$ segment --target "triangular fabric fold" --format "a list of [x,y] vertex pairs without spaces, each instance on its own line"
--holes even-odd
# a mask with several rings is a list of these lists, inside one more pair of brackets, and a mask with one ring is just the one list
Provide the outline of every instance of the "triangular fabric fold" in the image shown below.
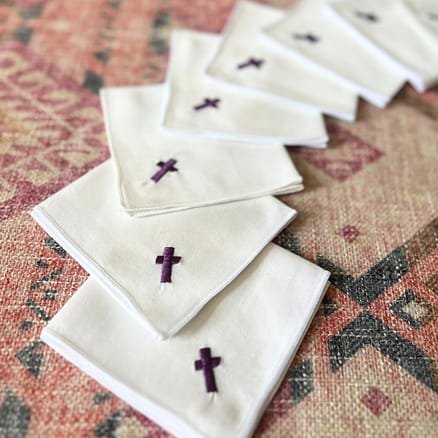
[[[332,9],[355,30],[366,39],[372,48],[379,52],[389,55],[404,71],[411,84],[420,92],[438,83],[438,39],[418,18],[402,0],[369,0],[365,3],[360,0],[341,0],[331,3]],[[429,14],[428,22],[432,21]]]
[[156,337],[165,338],[178,332],[214,296],[223,290],[294,217],[296,212],[271,196],[184,211],[166,215],[137,218],[128,217],[119,207],[115,173],[111,162],[106,162],[49,198],[33,209],[32,217],[111,294]]
[[349,87],[367,101],[379,107],[385,107],[403,85],[406,79],[406,74],[388,56],[377,51],[361,38],[357,34],[349,25],[337,19],[326,4],[321,1],[313,0],[303,0],[289,10],[284,18],[266,27],[265,32],[267,39],[288,49],[291,55],[301,62],[318,67],[344,85]]
[[279,20],[284,17],[284,11],[264,5],[242,0],[236,4],[225,27],[219,49],[207,69],[207,73],[215,78],[277,96],[306,105],[310,108],[344,120],[351,121],[355,119],[357,100],[356,94],[333,78],[325,74],[318,68],[301,63],[289,55],[287,51],[268,43],[261,33],[262,29],[270,24]]
[[101,98],[109,146],[116,169],[118,189],[123,209],[131,215],[142,216],[169,212],[274,194],[292,193],[303,189],[302,180],[284,147],[279,144],[251,144],[178,135],[163,131],[160,127],[160,116],[157,110],[161,105],[164,94],[164,88],[161,84],[156,86],[111,88],[101,90]]
[[172,32],[170,57],[167,72],[168,94],[167,104],[164,109],[163,125],[179,133],[183,132],[208,138],[217,138],[255,142],[279,142],[289,145],[302,145],[316,147],[325,147],[328,139],[323,119],[320,113],[302,107],[297,104],[288,103],[283,99],[276,97],[261,97],[259,93],[216,80],[207,75],[205,71],[220,43],[220,37],[216,35],[184,30]]
[[42,339],[67,359],[142,413],[178,437],[243,438],[252,434],[266,407],[282,380],[301,342],[325,292],[329,273],[280,247],[270,244],[241,275],[213,300],[175,337],[159,343],[145,335],[141,325],[91,278],[79,289],[42,332]]

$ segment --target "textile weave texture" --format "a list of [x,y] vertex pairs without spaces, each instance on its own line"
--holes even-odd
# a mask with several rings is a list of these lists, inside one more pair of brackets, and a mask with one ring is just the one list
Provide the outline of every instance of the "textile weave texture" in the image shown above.
[[[304,179],[305,191],[282,199],[300,212],[297,219],[276,239],[279,244],[333,272],[329,291],[285,379],[257,429],[258,437],[430,437],[438,435],[438,343],[437,339],[438,303],[438,188],[437,173],[438,89],[419,95],[407,86],[387,109],[381,111],[366,104],[360,106],[358,123],[350,124],[328,119],[331,140],[328,150],[291,149],[291,155]],[[40,330],[85,280],[88,274],[32,221],[28,213],[30,208],[109,157],[97,93],[100,86],[135,85],[157,82],[164,79],[170,30],[185,27],[208,31],[220,31],[235,1],[231,0],[0,0],[0,355],[0,437],[161,437],[167,434],[57,355],[39,340]],[[287,7],[288,1],[275,1],[268,4]]]

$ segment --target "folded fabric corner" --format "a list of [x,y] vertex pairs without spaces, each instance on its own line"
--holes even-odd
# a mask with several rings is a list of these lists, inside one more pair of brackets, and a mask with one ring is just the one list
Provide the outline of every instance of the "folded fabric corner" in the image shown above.
[[178,437],[248,437],[253,433],[267,404],[276,392],[309,326],[326,290],[329,273],[280,247],[270,244],[238,278],[208,304],[178,335],[163,342],[157,342],[149,337],[141,325],[91,278],[79,289],[42,332],[42,339],[64,357],[136,409]]
[[220,43],[220,36],[185,30],[179,30],[172,33],[170,58],[167,72],[168,96],[164,109],[162,122],[163,126],[179,133],[188,133],[206,138],[214,137],[224,139],[266,143],[273,142],[314,147],[323,147],[329,139],[321,114],[295,105],[275,96],[263,97],[253,91],[210,78],[205,72]]
[[108,142],[117,176],[117,182],[121,207],[129,214],[135,216],[149,216],[270,195],[293,193],[303,189],[302,180],[284,146],[278,143],[256,144],[216,139],[201,139],[195,136],[182,136],[163,131],[160,126],[160,117],[158,109],[162,104],[165,92],[163,84],[152,86],[107,88],[100,91]]
[[296,212],[273,197],[265,197],[184,211],[167,215],[138,218],[132,218],[120,210],[116,187],[116,176],[111,162],[106,162],[38,205],[32,212],[32,217],[110,293],[156,337],[165,338],[175,334],[196,315],[207,302],[226,287],[295,216]]
[[430,27],[424,25],[424,15],[418,16],[420,10],[416,9],[412,10],[403,0],[368,0],[365,6],[362,0],[340,0],[330,4],[331,9],[362,38],[374,52],[385,55],[391,59],[400,69],[417,91],[422,92],[438,83],[438,40]]
[[329,7],[321,1],[308,1],[300,1],[296,6],[291,7],[284,18],[266,27],[264,31],[267,38],[288,50],[291,56],[301,63],[318,68],[371,103],[379,107],[384,107],[400,89],[406,80],[406,76],[396,63],[386,55],[375,50],[344,22],[336,18]]
[[207,67],[207,73],[214,78],[264,93],[268,96],[278,96],[294,103],[344,120],[351,121],[355,119],[357,103],[357,97],[355,93],[319,69],[302,63],[290,56],[287,50],[283,50],[263,37],[262,29],[283,18],[285,14],[283,10],[252,2],[243,0],[236,3],[223,32],[220,44],[215,55]]

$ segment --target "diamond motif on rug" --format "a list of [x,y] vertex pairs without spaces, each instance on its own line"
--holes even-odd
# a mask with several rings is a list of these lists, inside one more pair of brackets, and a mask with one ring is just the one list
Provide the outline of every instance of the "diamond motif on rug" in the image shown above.
[[374,146],[364,141],[347,130],[333,124],[329,126],[330,146],[327,150],[319,150],[301,149],[298,153],[304,160],[321,170],[332,178],[340,182],[344,182],[355,174],[374,162],[384,155],[382,152]]
[[392,402],[390,398],[386,395],[379,389],[375,387],[371,387],[367,393],[362,397],[361,401],[375,416],[379,417],[388,409]]
[[350,225],[345,225],[340,231],[339,229],[339,233],[344,239],[347,243],[352,243],[357,239],[360,234],[359,230],[354,226]]

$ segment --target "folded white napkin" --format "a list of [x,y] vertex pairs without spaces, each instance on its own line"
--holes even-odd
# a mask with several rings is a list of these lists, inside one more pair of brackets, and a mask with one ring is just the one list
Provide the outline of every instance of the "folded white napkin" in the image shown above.
[[416,16],[422,23],[425,26],[437,36],[438,36],[438,0],[410,0],[407,4],[411,9]]
[[392,98],[405,82],[406,76],[394,62],[387,56],[377,51],[361,38],[357,34],[348,24],[340,22],[333,14],[328,6],[317,0],[302,1],[288,11],[286,17],[266,28],[265,33],[270,39],[287,47],[297,60],[319,67],[325,72],[338,79],[343,85],[348,86],[366,100],[379,107],[384,107]]
[[319,111],[351,122],[355,119],[357,100],[356,94],[331,77],[323,73],[319,69],[297,61],[284,50],[266,42],[265,38],[261,34],[262,29],[270,24],[283,18],[284,12],[278,9],[247,1],[240,1],[236,5],[223,32],[221,43],[218,51],[208,67],[207,73],[216,78],[269,93],[301,103]]
[[302,179],[296,170],[285,148],[278,144],[253,145],[240,142],[234,142],[183,136],[165,132],[160,127],[160,116],[157,110],[160,106],[164,97],[164,88],[161,84],[154,86],[101,89],[101,97],[108,140],[118,176],[118,189],[123,209],[133,215],[148,215],[162,213],[273,194],[292,193],[303,189]]
[[327,285],[328,272],[271,243],[242,274],[200,312],[178,335],[163,342],[157,342],[146,335],[141,326],[91,278],[80,288],[43,331],[42,339],[63,356],[135,408],[178,437],[240,438],[251,436],[268,403],[275,393],[319,305]]
[[363,0],[342,0],[331,3],[331,8],[341,17],[362,35],[366,37],[367,41],[376,49],[390,55],[405,71],[406,75],[413,86],[419,91],[423,91],[438,82],[438,41],[435,35],[423,26],[411,9],[401,0],[367,0],[364,4]]
[[269,141],[285,143],[289,145],[306,145],[316,147],[326,146],[327,135],[321,114],[293,104],[277,97],[261,97],[259,93],[216,80],[207,75],[205,71],[220,43],[220,36],[192,31],[173,31],[171,39],[171,50],[167,73],[168,90],[169,94],[163,117],[163,125],[172,129],[202,136],[256,142],[265,142]]
[[143,218],[132,218],[120,210],[114,169],[111,162],[106,162],[43,202],[32,211],[33,218],[91,274],[152,332],[159,337],[166,337],[174,334],[183,326],[215,295],[219,292],[243,270],[277,233],[293,219],[296,212],[271,196],[184,211],[166,215]]

